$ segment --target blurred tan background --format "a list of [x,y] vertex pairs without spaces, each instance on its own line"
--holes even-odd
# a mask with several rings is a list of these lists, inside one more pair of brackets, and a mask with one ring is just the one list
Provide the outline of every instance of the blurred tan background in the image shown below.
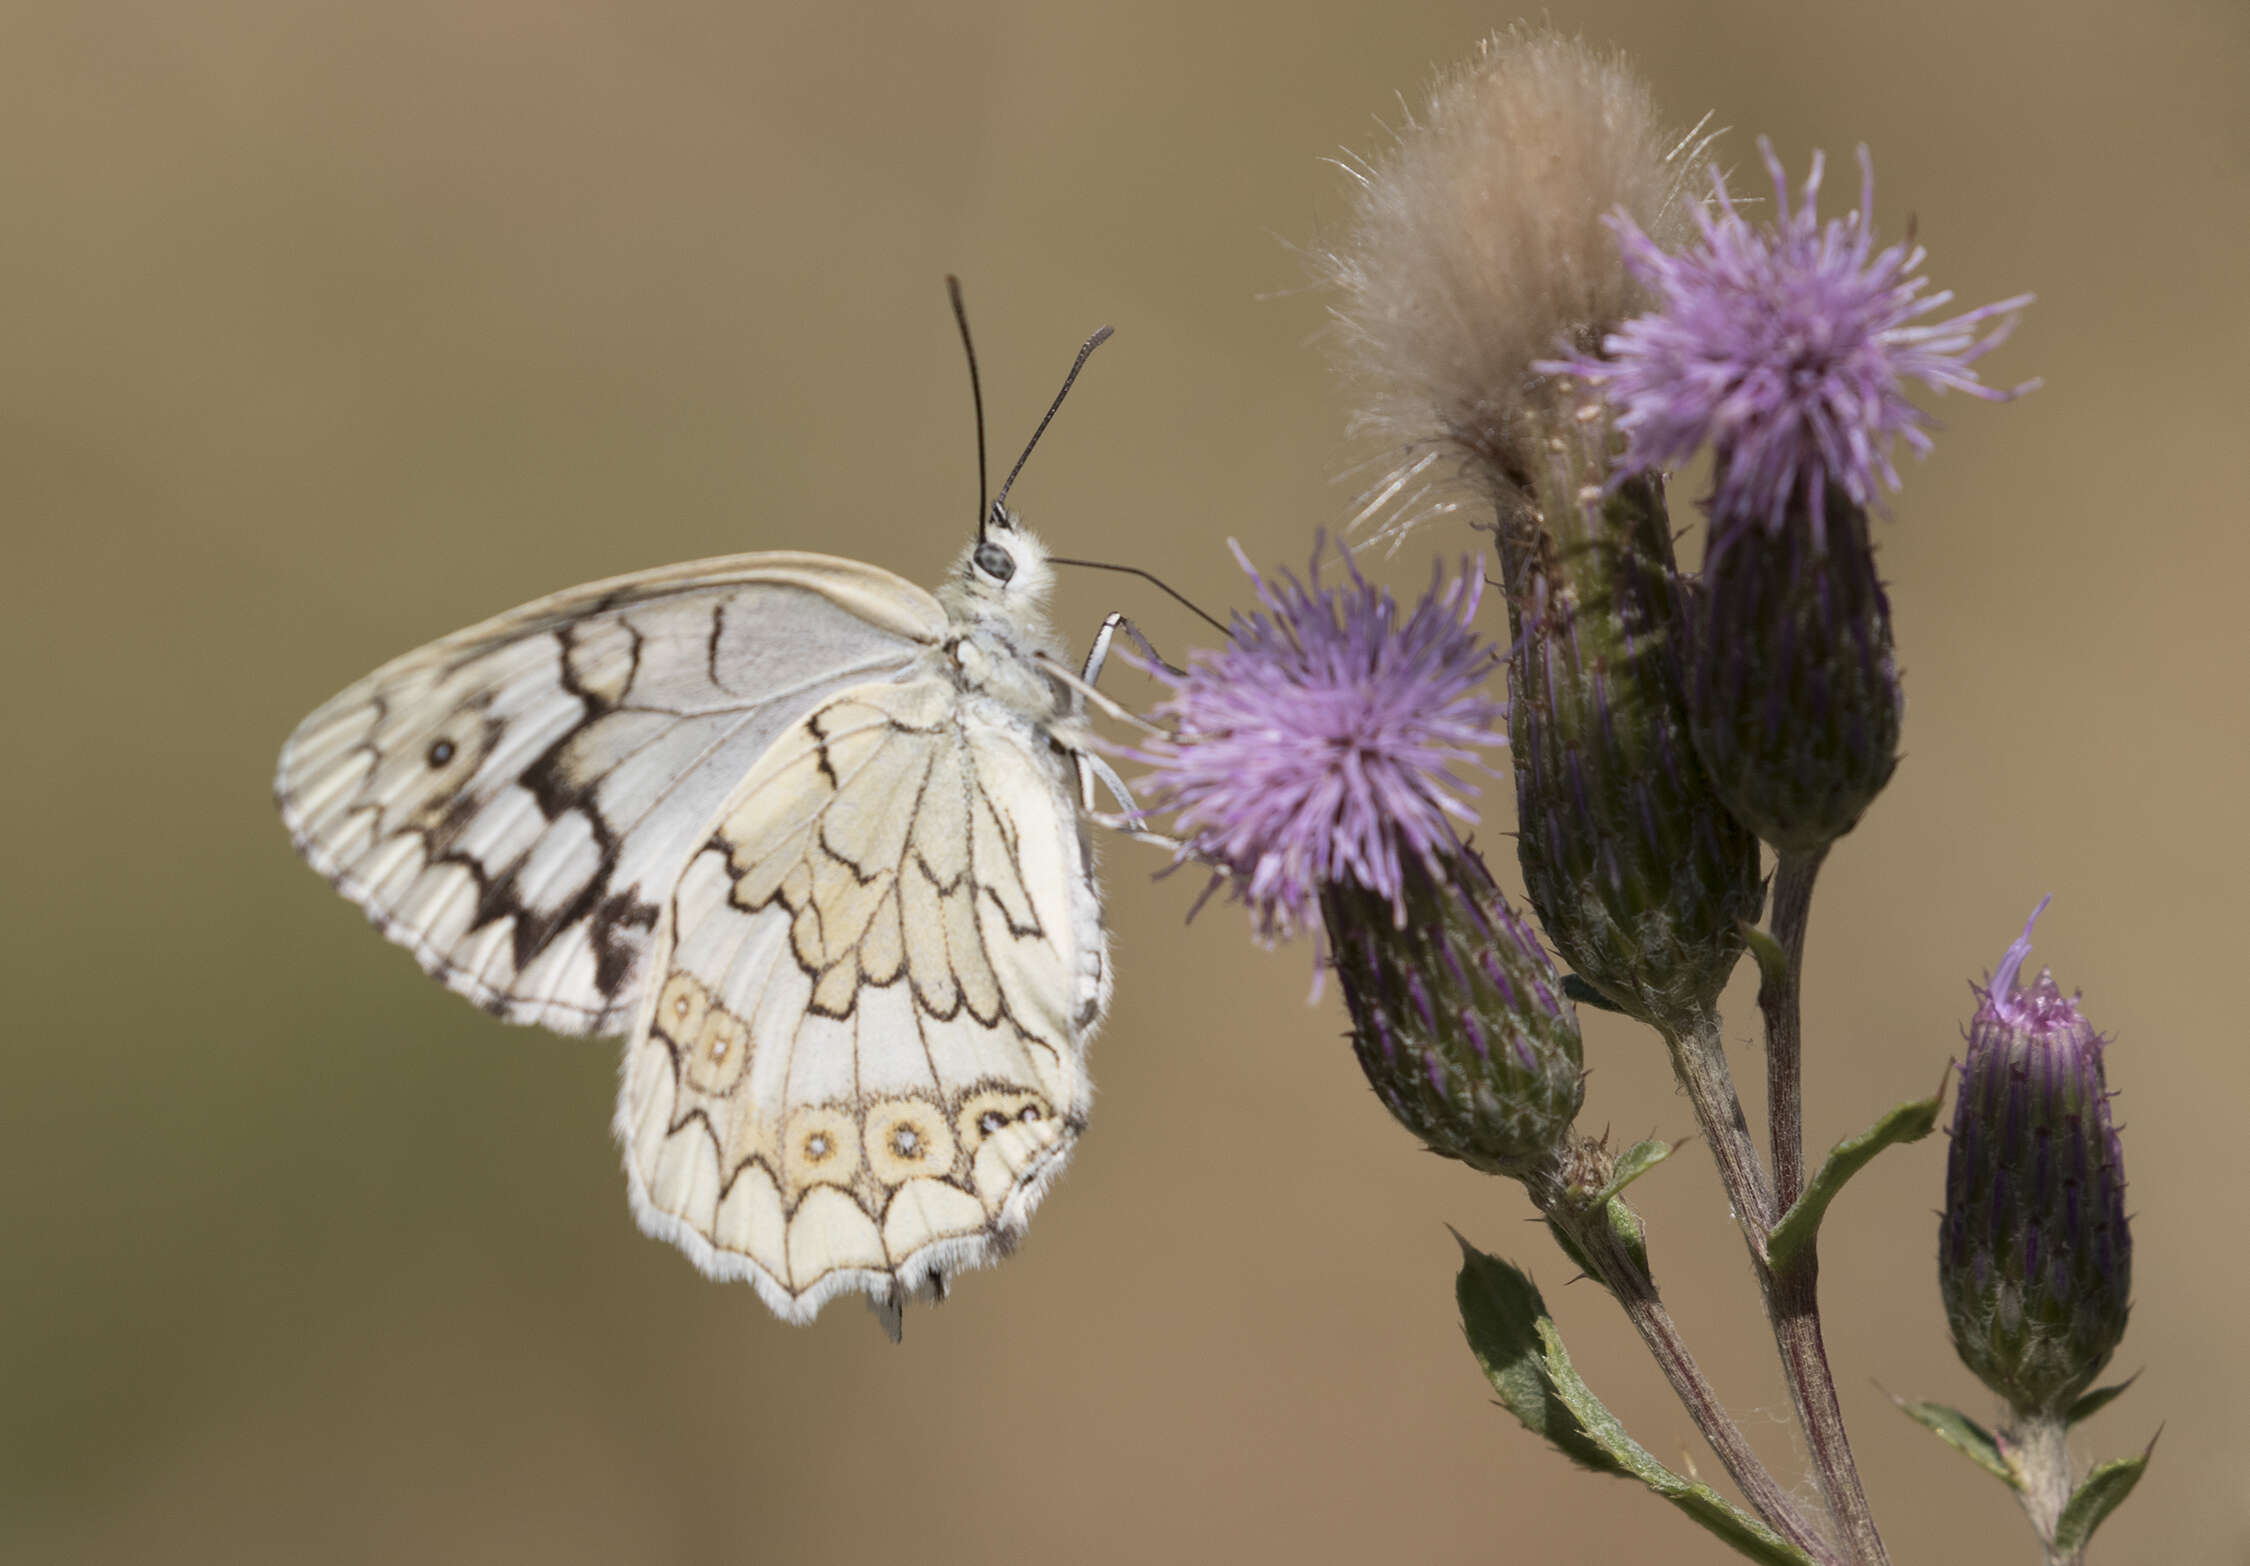
[[[1470,1561],[1730,1558],[1635,1488],[1569,1471],[1492,1406],[1453,1320],[1449,1223],[1535,1268],[1589,1377],[1657,1453],[1677,1461],[1693,1433],[1615,1315],[1530,1226],[1518,1193],[1417,1152],[1360,1083],[1301,947],[1261,955],[1225,907],[1183,928],[1191,887],[1123,844],[1108,859],[1122,983],[1096,1058],[1096,1126],[1017,1257],[888,1344],[856,1305],[794,1330],[634,1230],[607,1130],[616,1047],[504,1028],[436,988],[292,857],[267,800],[272,755],[298,716],[385,657],[552,587],[748,547],[825,547],[933,581],[971,523],[970,411],[940,276],[965,276],[1002,460],[1012,456],[1086,330],[1117,326],[1016,495],[1057,546],[1149,565],[1213,605],[1243,597],[1223,540],[1287,563],[1348,512],[1346,408],[1312,342],[1323,317],[1296,253],[1341,211],[1334,150],[1378,146],[1405,93],[1513,13],[1473,4],[521,4],[27,3],[0,17],[0,483],[6,489],[9,869],[0,944],[11,1001],[0,1134],[0,1556],[22,1561]],[[2250,1561],[2250,1358],[2241,1151],[2250,1087],[2242,1002],[2250,375],[2250,13],[2228,0],[2138,6],[1599,0],[1550,15],[1635,54],[1681,122],[1714,109],[1738,165],[1765,131],[1790,160],[1872,144],[1885,231],[1915,215],[1938,282],[1972,303],[2031,288],[2041,301],[1987,373],[2048,386],[2013,408],[1956,401],[1882,537],[1910,680],[1908,757],[1883,805],[1832,860],[1812,931],[1810,1137],[1819,1147],[1936,1080],[1983,974],[2041,893],[2056,894],[2038,951],[2110,1031],[2136,1209],[2138,1312],[2118,1365],[2143,1379],[2082,1437],[2082,1456],[2119,1455],[2166,1427],[2150,1478],[2099,1541],[2099,1562]],[[1824,1245],[1831,1341],[1871,1490],[1900,1562],[2031,1561],[2030,1538],[2001,1489],[1888,1409],[1877,1386],[1989,1408],[1946,1344],[1931,1257],[1944,1144],[1933,1138],[1861,1177]],[[1780,1469],[1802,1478],[1745,1273],[1700,1151],[1641,1186],[1666,1291],[1713,1373]],[[1645,1036],[1592,1019],[1590,1121],[1631,1138],[1693,1129]],[[1080,576],[1058,606],[1075,639],[1119,605],[1177,649],[1198,627],[1147,589]],[[1389,569],[1415,587],[1452,532],[1420,536]],[[1759,1076],[1747,982],[1730,1009],[1744,1078]]]

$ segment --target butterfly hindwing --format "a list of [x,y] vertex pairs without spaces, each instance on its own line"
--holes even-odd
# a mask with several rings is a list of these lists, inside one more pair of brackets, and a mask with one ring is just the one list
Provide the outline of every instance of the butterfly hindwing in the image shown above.
[[274,787],[297,849],[435,977],[506,1018],[573,1032],[622,1032],[644,997],[647,949],[680,872],[727,797],[781,732],[839,689],[906,671],[945,633],[946,614],[927,592],[875,567],[822,556],[772,553],[693,563],[589,585],[552,596],[401,657],[334,698],[300,724],[283,751]]
[[980,709],[942,677],[857,685],[823,702],[775,739],[691,860],[659,922],[660,968],[628,1049],[617,1117],[636,1215],[650,1232],[675,1241],[711,1275],[749,1279],[779,1315],[805,1321],[834,1293],[857,1288],[889,1301],[1006,1252],[1070,1151],[1091,1104],[1084,1049],[1108,998],[1106,945],[1065,758],[1040,731]]

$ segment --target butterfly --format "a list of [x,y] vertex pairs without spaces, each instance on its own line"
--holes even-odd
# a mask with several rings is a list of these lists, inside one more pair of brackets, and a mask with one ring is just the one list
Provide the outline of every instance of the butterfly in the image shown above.
[[[296,850],[435,978],[507,1021],[626,1038],[615,1124],[635,1219],[716,1279],[743,1279],[785,1321],[806,1322],[838,1294],[865,1292],[895,1338],[903,1302],[1010,1251],[1088,1122],[1087,1046],[1111,999],[1111,967],[1089,834],[1097,780],[1130,811],[1124,785],[1094,751],[1085,703],[1118,616],[1105,625],[1083,675],[1072,675],[1047,619],[1050,557],[1005,503],[1013,472],[935,594],[871,564],[804,552],[754,553],[671,566],[562,591],[403,655],[305,718],[282,748],[274,791]],[[1068,388],[1107,327],[1082,348]]]

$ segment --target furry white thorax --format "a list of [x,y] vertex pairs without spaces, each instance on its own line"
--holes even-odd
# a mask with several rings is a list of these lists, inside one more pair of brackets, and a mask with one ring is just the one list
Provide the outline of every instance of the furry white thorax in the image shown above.
[[[1046,547],[1008,512],[997,508],[985,535],[965,548],[937,595],[952,624],[947,651],[962,686],[987,697],[1012,714],[1043,726],[1080,716],[1081,698],[1038,669],[1040,659],[1064,665],[1067,648],[1047,619],[1054,575]],[[1009,568],[1003,577],[985,568],[997,549]]]

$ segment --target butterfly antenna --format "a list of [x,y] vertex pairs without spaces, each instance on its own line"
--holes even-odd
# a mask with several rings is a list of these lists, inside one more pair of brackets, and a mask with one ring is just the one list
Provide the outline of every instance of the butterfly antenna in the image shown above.
[[1058,410],[1092,352],[1112,335],[1113,327],[1105,325],[1095,331],[1082,346],[1070,371],[1047,412],[992,502],[992,508],[997,509],[1003,504],[1007,493]]
[[981,395],[981,383],[961,286],[957,275],[947,274],[946,284],[962,341],[971,379],[979,470],[979,495],[977,521],[980,543],[984,536],[986,526],[988,482],[985,421]]
[[1147,581],[1185,607],[1231,640],[1233,633],[1230,628],[1185,595],[1151,572],[1134,566],[1083,559],[1049,556],[1049,564],[1102,570],[1137,576]]

